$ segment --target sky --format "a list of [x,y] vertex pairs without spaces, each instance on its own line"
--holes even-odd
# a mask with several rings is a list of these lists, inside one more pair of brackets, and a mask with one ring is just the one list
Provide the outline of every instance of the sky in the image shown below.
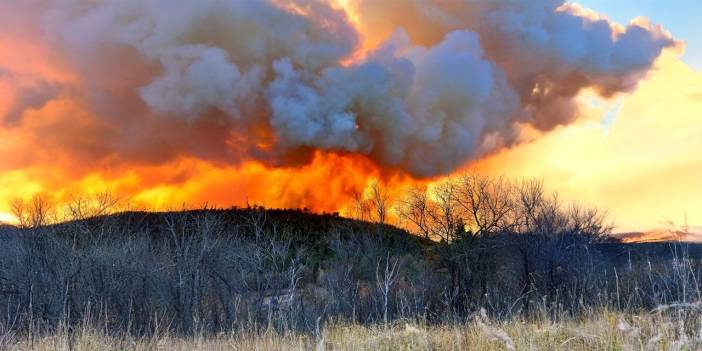
[[689,0],[583,0],[574,5],[551,0],[509,1],[380,1],[372,0],[244,1],[232,0],[182,1],[178,7],[162,0],[45,0],[33,2],[0,2],[0,221],[12,221],[12,202],[43,195],[56,205],[108,190],[144,210],[207,205],[244,205],[251,202],[273,207],[307,207],[316,211],[347,211],[355,195],[380,178],[394,196],[411,186],[425,185],[469,170],[511,176],[540,178],[565,200],[606,208],[619,231],[658,229],[672,223],[702,226],[702,115],[702,40],[695,30],[702,3]]
[[[669,222],[679,226],[686,224],[699,227],[702,222],[702,152],[702,115],[702,76],[672,54],[659,59],[657,71],[633,93],[593,105],[590,97],[583,97],[583,104],[589,106],[580,122],[557,130],[534,142],[514,148],[482,161],[484,168],[489,172],[498,169],[513,176],[543,178],[546,184],[569,200],[605,207],[620,231],[637,231],[670,227]],[[613,118],[606,126],[602,120]]]
[[702,72],[702,39],[700,25],[700,15],[702,11],[702,2],[694,0],[677,0],[673,1],[659,0],[578,0],[577,3],[605,14],[612,19],[620,23],[627,23],[637,17],[646,17],[657,23],[662,24],[676,36],[687,42],[686,52],[682,59],[697,70]]
[[602,13],[621,24],[625,24],[637,17],[644,16],[661,25],[686,44],[684,55],[671,52],[661,57],[651,75],[633,92],[606,100],[585,96],[583,104],[589,108],[579,123],[565,127],[533,143],[512,149],[486,161],[488,170],[502,169],[517,176],[540,177],[568,199],[606,207],[620,231],[635,231],[669,227],[670,223],[700,228],[702,224],[702,109],[702,38],[696,16],[702,12],[702,1],[616,0],[582,0],[577,3]]

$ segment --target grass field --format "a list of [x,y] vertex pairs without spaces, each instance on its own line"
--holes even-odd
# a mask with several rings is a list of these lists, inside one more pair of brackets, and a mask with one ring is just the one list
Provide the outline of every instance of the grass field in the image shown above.
[[243,332],[206,336],[202,334],[189,337],[179,337],[171,335],[158,335],[146,338],[108,335],[98,330],[86,328],[70,332],[65,327],[43,336],[5,334],[2,339],[2,349],[7,350],[589,350],[696,350],[702,348],[702,331],[700,323],[699,305],[692,304],[683,306],[666,306],[650,313],[624,314],[607,311],[596,312],[583,319],[552,322],[547,320],[526,322],[515,320],[504,322],[489,321],[486,317],[477,316],[471,321],[462,325],[424,326],[409,322],[397,321],[391,325],[363,326],[340,323],[321,328],[317,334],[283,334],[271,331],[254,334]]

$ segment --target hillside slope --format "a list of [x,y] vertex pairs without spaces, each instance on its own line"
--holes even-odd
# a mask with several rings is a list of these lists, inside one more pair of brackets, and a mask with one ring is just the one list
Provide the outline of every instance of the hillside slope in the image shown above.
[[700,290],[702,245],[677,243],[633,244],[595,241],[580,234],[521,234],[497,233],[475,236],[463,233],[450,242],[434,242],[422,239],[396,227],[363,222],[326,214],[318,215],[301,211],[254,208],[154,213],[130,212],[28,229],[4,227],[0,239],[0,308],[1,324],[21,328],[36,322],[51,328],[58,325],[90,322],[108,329],[146,335],[165,324],[173,332],[218,332],[235,328],[253,329],[264,328],[311,330],[322,320],[348,320],[360,323],[384,322],[405,317],[429,323],[462,320],[484,307],[497,318],[579,315],[597,307],[640,310],[678,301],[695,301]]

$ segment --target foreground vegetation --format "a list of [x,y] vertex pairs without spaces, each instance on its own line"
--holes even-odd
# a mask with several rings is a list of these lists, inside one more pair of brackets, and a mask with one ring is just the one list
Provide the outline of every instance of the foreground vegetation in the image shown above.
[[400,320],[388,325],[364,325],[340,323],[329,323],[313,333],[284,332],[271,330],[257,332],[235,331],[213,335],[205,333],[183,336],[165,332],[140,337],[126,334],[118,335],[88,326],[77,328],[62,326],[51,333],[32,333],[23,335],[5,334],[0,341],[0,348],[7,350],[240,350],[565,350],[692,350],[702,348],[702,325],[698,319],[700,314],[698,305],[661,306],[652,312],[633,315],[604,310],[591,313],[576,320],[564,319],[556,322],[548,318],[525,320],[516,319],[502,322],[490,321],[486,316],[478,314],[471,321],[461,324],[431,326]]
[[[627,349],[699,347],[702,246],[684,243],[626,244],[613,241],[601,211],[562,203],[535,181],[512,183],[502,179],[470,175],[444,183],[428,192],[414,190],[392,206],[381,188],[374,186],[368,194],[357,196],[358,221],[331,214],[317,215],[297,210],[269,210],[258,207],[161,213],[128,212],[104,215],[106,199],[93,208],[78,200],[67,210],[75,217],[56,225],[46,220],[48,211],[41,201],[18,207],[19,227],[0,227],[0,340],[7,348],[134,349],[210,348],[269,349],[309,348],[344,349],[460,349],[473,344],[475,349],[555,349],[602,348]],[[385,224],[391,210],[411,232]]]

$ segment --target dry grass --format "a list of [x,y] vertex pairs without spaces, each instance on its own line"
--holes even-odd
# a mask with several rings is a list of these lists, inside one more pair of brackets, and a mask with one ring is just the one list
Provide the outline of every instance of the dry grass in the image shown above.
[[72,337],[66,330],[61,330],[50,335],[41,337],[5,335],[1,342],[0,349],[11,350],[514,350],[693,350],[702,348],[702,331],[700,327],[699,314],[673,308],[674,312],[663,315],[658,312],[632,315],[604,311],[596,313],[585,319],[559,322],[525,322],[516,320],[499,323],[490,321],[481,315],[468,324],[453,326],[424,326],[402,322],[387,326],[333,325],[323,329],[318,335],[283,334],[274,332],[260,334],[236,333],[205,337],[201,336],[182,338],[169,335],[148,338],[120,337],[110,336],[94,329],[85,329],[75,332]]

